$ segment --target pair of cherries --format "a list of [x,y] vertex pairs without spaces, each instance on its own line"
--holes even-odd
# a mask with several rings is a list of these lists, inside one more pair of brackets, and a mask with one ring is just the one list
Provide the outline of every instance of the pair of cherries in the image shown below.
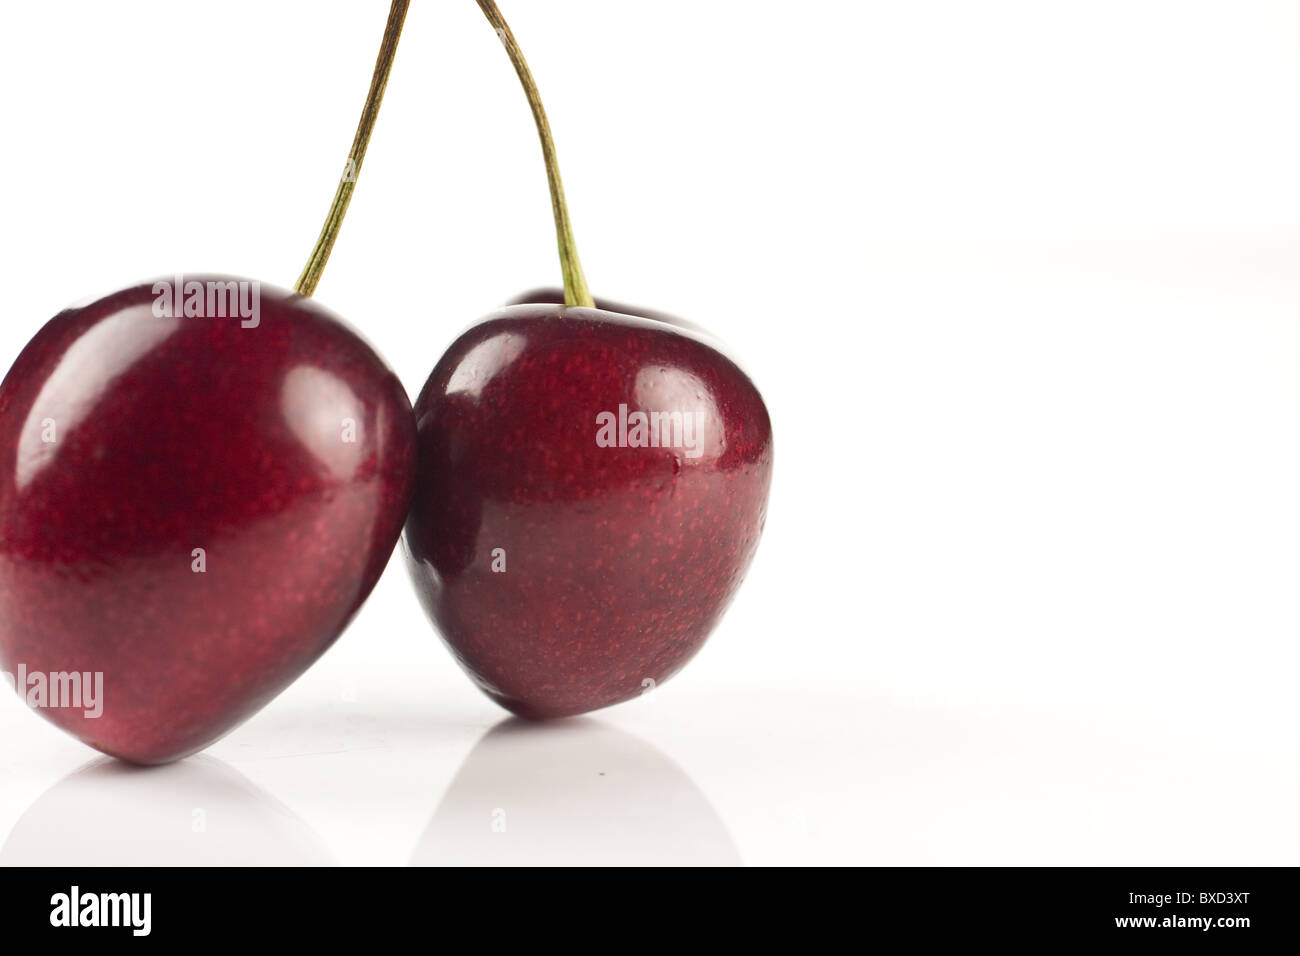
[[[555,207],[565,289],[529,293],[465,331],[435,366],[414,407],[390,367],[344,322],[311,298],[350,199],[356,176],[341,183],[317,247],[293,292],[230,276],[184,275],[135,286],[56,315],[31,339],[0,386],[0,670],[42,675],[102,675],[100,714],[46,700],[40,713],[93,747],[133,763],[162,764],[199,751],[250,717],[296,679],[335,641],[371,592],[404,528],[409,567],[423,606],[460,663],[490,698],[525,718],[570,716],[631,699],[677,672],[699,649],[741,584],[763,526],[773,463],[768,411],[751,381],[704,332],[675,319],[591,299],[577,258],[548,126],[527,65],[494,2],[479,0],[519,73],[538,124]],[[409,3],[395,0],[349,166],[359,171]]]

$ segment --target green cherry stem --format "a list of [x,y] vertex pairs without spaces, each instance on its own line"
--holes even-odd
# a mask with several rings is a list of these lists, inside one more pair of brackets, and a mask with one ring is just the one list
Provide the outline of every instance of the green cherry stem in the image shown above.
[[534,78],[510,28],[493,0],[478,0],[478,4],[501,40],[522,84],[537,127],[547,171],[564,284],[565,306],[594,307],[579,259],[560,174],[552,134]]
[[325,222],[310,257],[294,287],[295,291],[304,296],[311,296],[316,289],[329,258],[348,208],[378,114],[409,5],[409,0],[393,0],[365,104],[358,125],[343,178],[341,179]]

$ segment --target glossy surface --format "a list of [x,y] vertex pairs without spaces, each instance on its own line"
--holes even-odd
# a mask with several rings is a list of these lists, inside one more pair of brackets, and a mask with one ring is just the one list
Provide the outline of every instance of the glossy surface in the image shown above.
[[[341,321],[312,300],[261,284],[255,318],[189,316],[158,304],[157,285],[146,283],[57,315],[29,342],[0,387],[0,667],[13,674],[102,673],[103,714],[87,718],[84,708],[43,707],[40,714],[107,754],[140,763],[166,763],[199,750],[253,714],[302,673],[335,640],[377,581],[400,531],[413,481],[413,422],[404,389],[381,359]],[[239,281],[226,277],[186,276],[187,281]]]
[[[708,331],[684,319],[668,313],[627,304],[601,297],[593,297],[595,308],[599,310],[653,320],[708,336]],[[565,301],[564,289],[557,287],[539,287],[520,294],[509,300],[505,305],[534,304],[552,304],[563,305]]]
[[[408,563],[426,609],[458,659],[485,692],[505,708],[530,718],[569,716],[639,696],[672,676],[698,651],[734,596],[753,556],[764,524],[773,457],[770,420],[760,395],[741,369],[700,336],[658,321],[598,310],[520,304],[493,314],[460,337],[438,364],[416,404],[418,443],[417,490],[406,529]],[[658,444],[641,445],[636,412],[679,415],[682,426],[660,416]],[[601,432],[602,413],[628,422],[612,431]]]
[[[410,861],[415,866],[547,866],[563,860],[565,866],[738,866],[741,862],[727,828],[705,795],[671,758],[639,738],[593,718],[541,724],[508,717],[481,738],[466,758],[442,798]],[[488,827],[483,825],[484,801],[501,802],[502,781],[510,781],[508,808],[492,806]],[[574,839],[574,830],[600,834],[595,840]]]

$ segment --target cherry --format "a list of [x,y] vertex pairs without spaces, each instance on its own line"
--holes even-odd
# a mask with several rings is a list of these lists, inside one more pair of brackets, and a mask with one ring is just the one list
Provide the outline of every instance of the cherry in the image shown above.
[[[272,700],[331,645],[372,590],[400,534],[413,486],[414,428],[408,397],[390,369],[355,332],[312,298],[356,182],[352,175],[341,182],[319,241],[293,293],[234,276],[187,275],[134,286],[54,316],[24,348],[0,387],[0,661],[26,699],[55,724],[107,754],[144,765],[173,761],[204,748]],[[359,169],[388,76],[408,4],[394,1],[349,166]],[[102,708],[69,698],[74,674],[83,687],[102,687]]]
[[[708,335],[707,330],[682,318],[657,310],[631,305],[600,297],[593,297],[593,306],[603,311],[636,316],[653,320],[683,329],[691,330],[704,335]],[[565,304],[565,294],[563,288],[551,287],[540,287],[520,294],[510,299],[506,304],[510,305],[542,303]]]
[[507,25],[492,0],[479,0],[521,78],[538,126],[552,194],[564,281],[562,302],[541,304],[544,290],[486,317],[458,338],[437,364],[416,403],[418,461],[415,496],[405,532],[408,565],[426,610],[457,659],[488,696],[520,716],[538,719],[574,715],[636,697],[672,676],[699,650],[738,590],[756,548],[765,518],[773,457],[770,417],[755,385],[709,336],[663,314],[596,308],[577,257],[550,132],[532,76]]

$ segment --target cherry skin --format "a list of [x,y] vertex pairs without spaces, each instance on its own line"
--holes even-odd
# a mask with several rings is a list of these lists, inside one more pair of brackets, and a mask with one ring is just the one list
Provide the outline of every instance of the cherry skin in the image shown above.
[[[414,424],[406,392],[384,362],[343,322],[312,299],[262,284],[256,318],[187,316],[158,305],[157,285],[146,283],[58,314],[29,342],[0,386],[0,663],[9,674],[102,673],[102,714],[88,717],[84,709],[44,707],[40,713],[96,749],[131,762],[158,765],[195,753],[235,727],[286,688],[334,642],[376,583],[401,530],[413,485]],[[244,281],[223,276],[186,276],[199,283]]]
[[[712,334],[701,327],[677,316],[655,310],[629,305],[600,297],[593,298],[595,308],[604,311],[635,316],[655,320],[676,327],[690,330],[705,336]],[[553,304],[565,304],[564,289],[557,287],[539,287],[517,295],[508,301],[507,305],[542,303]]]
[[[408,564],[425,609],[460,663],[488,696],[518,715],[538,719],[575,715],[628,700],[669,679],[698,651],[740,587],[764,525],[773,462],[772,427],[761,396],[746,374],[709,339],[676,325],[623,313],[550,304],[525,304],[503,308],[463,333],[436,366],[415,405],[418,454],[416,491],[405,534]],[[637,412],[661,414],[658,444],[646,444],[644,431],[600,431],[598,423]],[[697,424],[692,440],[661,417],[674,413]]]

